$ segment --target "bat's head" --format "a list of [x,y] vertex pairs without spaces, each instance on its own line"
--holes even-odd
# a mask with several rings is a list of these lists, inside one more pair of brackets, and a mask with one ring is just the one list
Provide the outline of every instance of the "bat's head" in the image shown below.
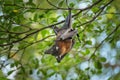
[[64,55],[60,55],[59,53],[59,49],[58,51],[57,47],[55,43],[54,45],[43,53],[48,54],[49,54],[53,55],[56,59],[59,64],[65,55],[64,53]]
[[47,54],[51,54],[54,53],[54,49],[55,45],[54,45],[43,53]]
[[55,43],[54,45],[43,53],[48,54],[50,54],[54,56],[58,56],[58,52],[59,53],[57,48],[55,47],[57,47]]
[[56,59],[58,63],[60,63],[62,59],[62,57],[58,54],[58,50],[56,50],[56,45],[53,45],[52,47],[44,52],[46,54],[50,54],[54,56],[55,56]]

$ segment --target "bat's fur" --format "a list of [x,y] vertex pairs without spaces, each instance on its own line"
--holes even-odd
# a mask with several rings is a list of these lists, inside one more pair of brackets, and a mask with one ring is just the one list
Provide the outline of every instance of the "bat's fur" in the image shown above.
[[71,22],[71,12],[66,19],[64,26],[61,28],[60,29],[54,26],[53,29],[56,35],[56,39],[54,45],[49,49],[45,51],[45,54],[51,54],[56,57],[57,61],[60,62],[63,58],[72,48],[74,44],[74,42],[73,35],[74,37],[77,33],[77,30],[72,29]]
[[49,49],[44,52],[47,54],[51,54],[56,57],[57,61],[60,62],[65,55],[71,50],[74,44],[74,39],[71,38],[73,37],[70,37],[64,40],[57,40],[57,36],[56,39],[56,40],[54,45]]

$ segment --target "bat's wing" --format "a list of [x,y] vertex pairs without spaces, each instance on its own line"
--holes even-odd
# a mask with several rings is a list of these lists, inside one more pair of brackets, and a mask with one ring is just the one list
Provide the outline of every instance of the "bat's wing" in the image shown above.
[[72,27],[71,23],[72,25],[71,18],[72,20],[71,9],[69,12],[69,15],[68,15],[62,28],[65,29],[72,28]]
[[69,15],[67,17],[63,26],[58,33],[57,38],[57,40],[64,40],[70,38],[71,38],[77,34],[79,32],[76,30],[72,29],[72,23],[71,18],[72,20],[71,10],[69,10]]
[[72,38],[76,35],[77,35],[78,31],[76,30],[66,29],[68,30],[64,31],[64,33],[62,33],[58,38],[57,36],[57,40],[63,40],[67,39]]
[[59,30],[59,28],[55,26],[52,27],[56,35],[58,34]]

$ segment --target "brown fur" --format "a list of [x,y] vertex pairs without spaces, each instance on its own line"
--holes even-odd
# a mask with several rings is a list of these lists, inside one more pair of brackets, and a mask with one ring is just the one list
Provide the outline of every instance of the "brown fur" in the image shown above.
[[56,41],[56,44],[59,48],[59,52],[61,56],[62,56],[70,51],[73,44],[72,43],[72,39],[67,39],[69,40],[62,40]]

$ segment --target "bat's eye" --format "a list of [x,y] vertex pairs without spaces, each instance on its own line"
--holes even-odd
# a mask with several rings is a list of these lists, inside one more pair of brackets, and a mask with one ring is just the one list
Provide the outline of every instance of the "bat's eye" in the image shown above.
[[60,47],[56,46],[56,50],[60,49],[58,48]]

